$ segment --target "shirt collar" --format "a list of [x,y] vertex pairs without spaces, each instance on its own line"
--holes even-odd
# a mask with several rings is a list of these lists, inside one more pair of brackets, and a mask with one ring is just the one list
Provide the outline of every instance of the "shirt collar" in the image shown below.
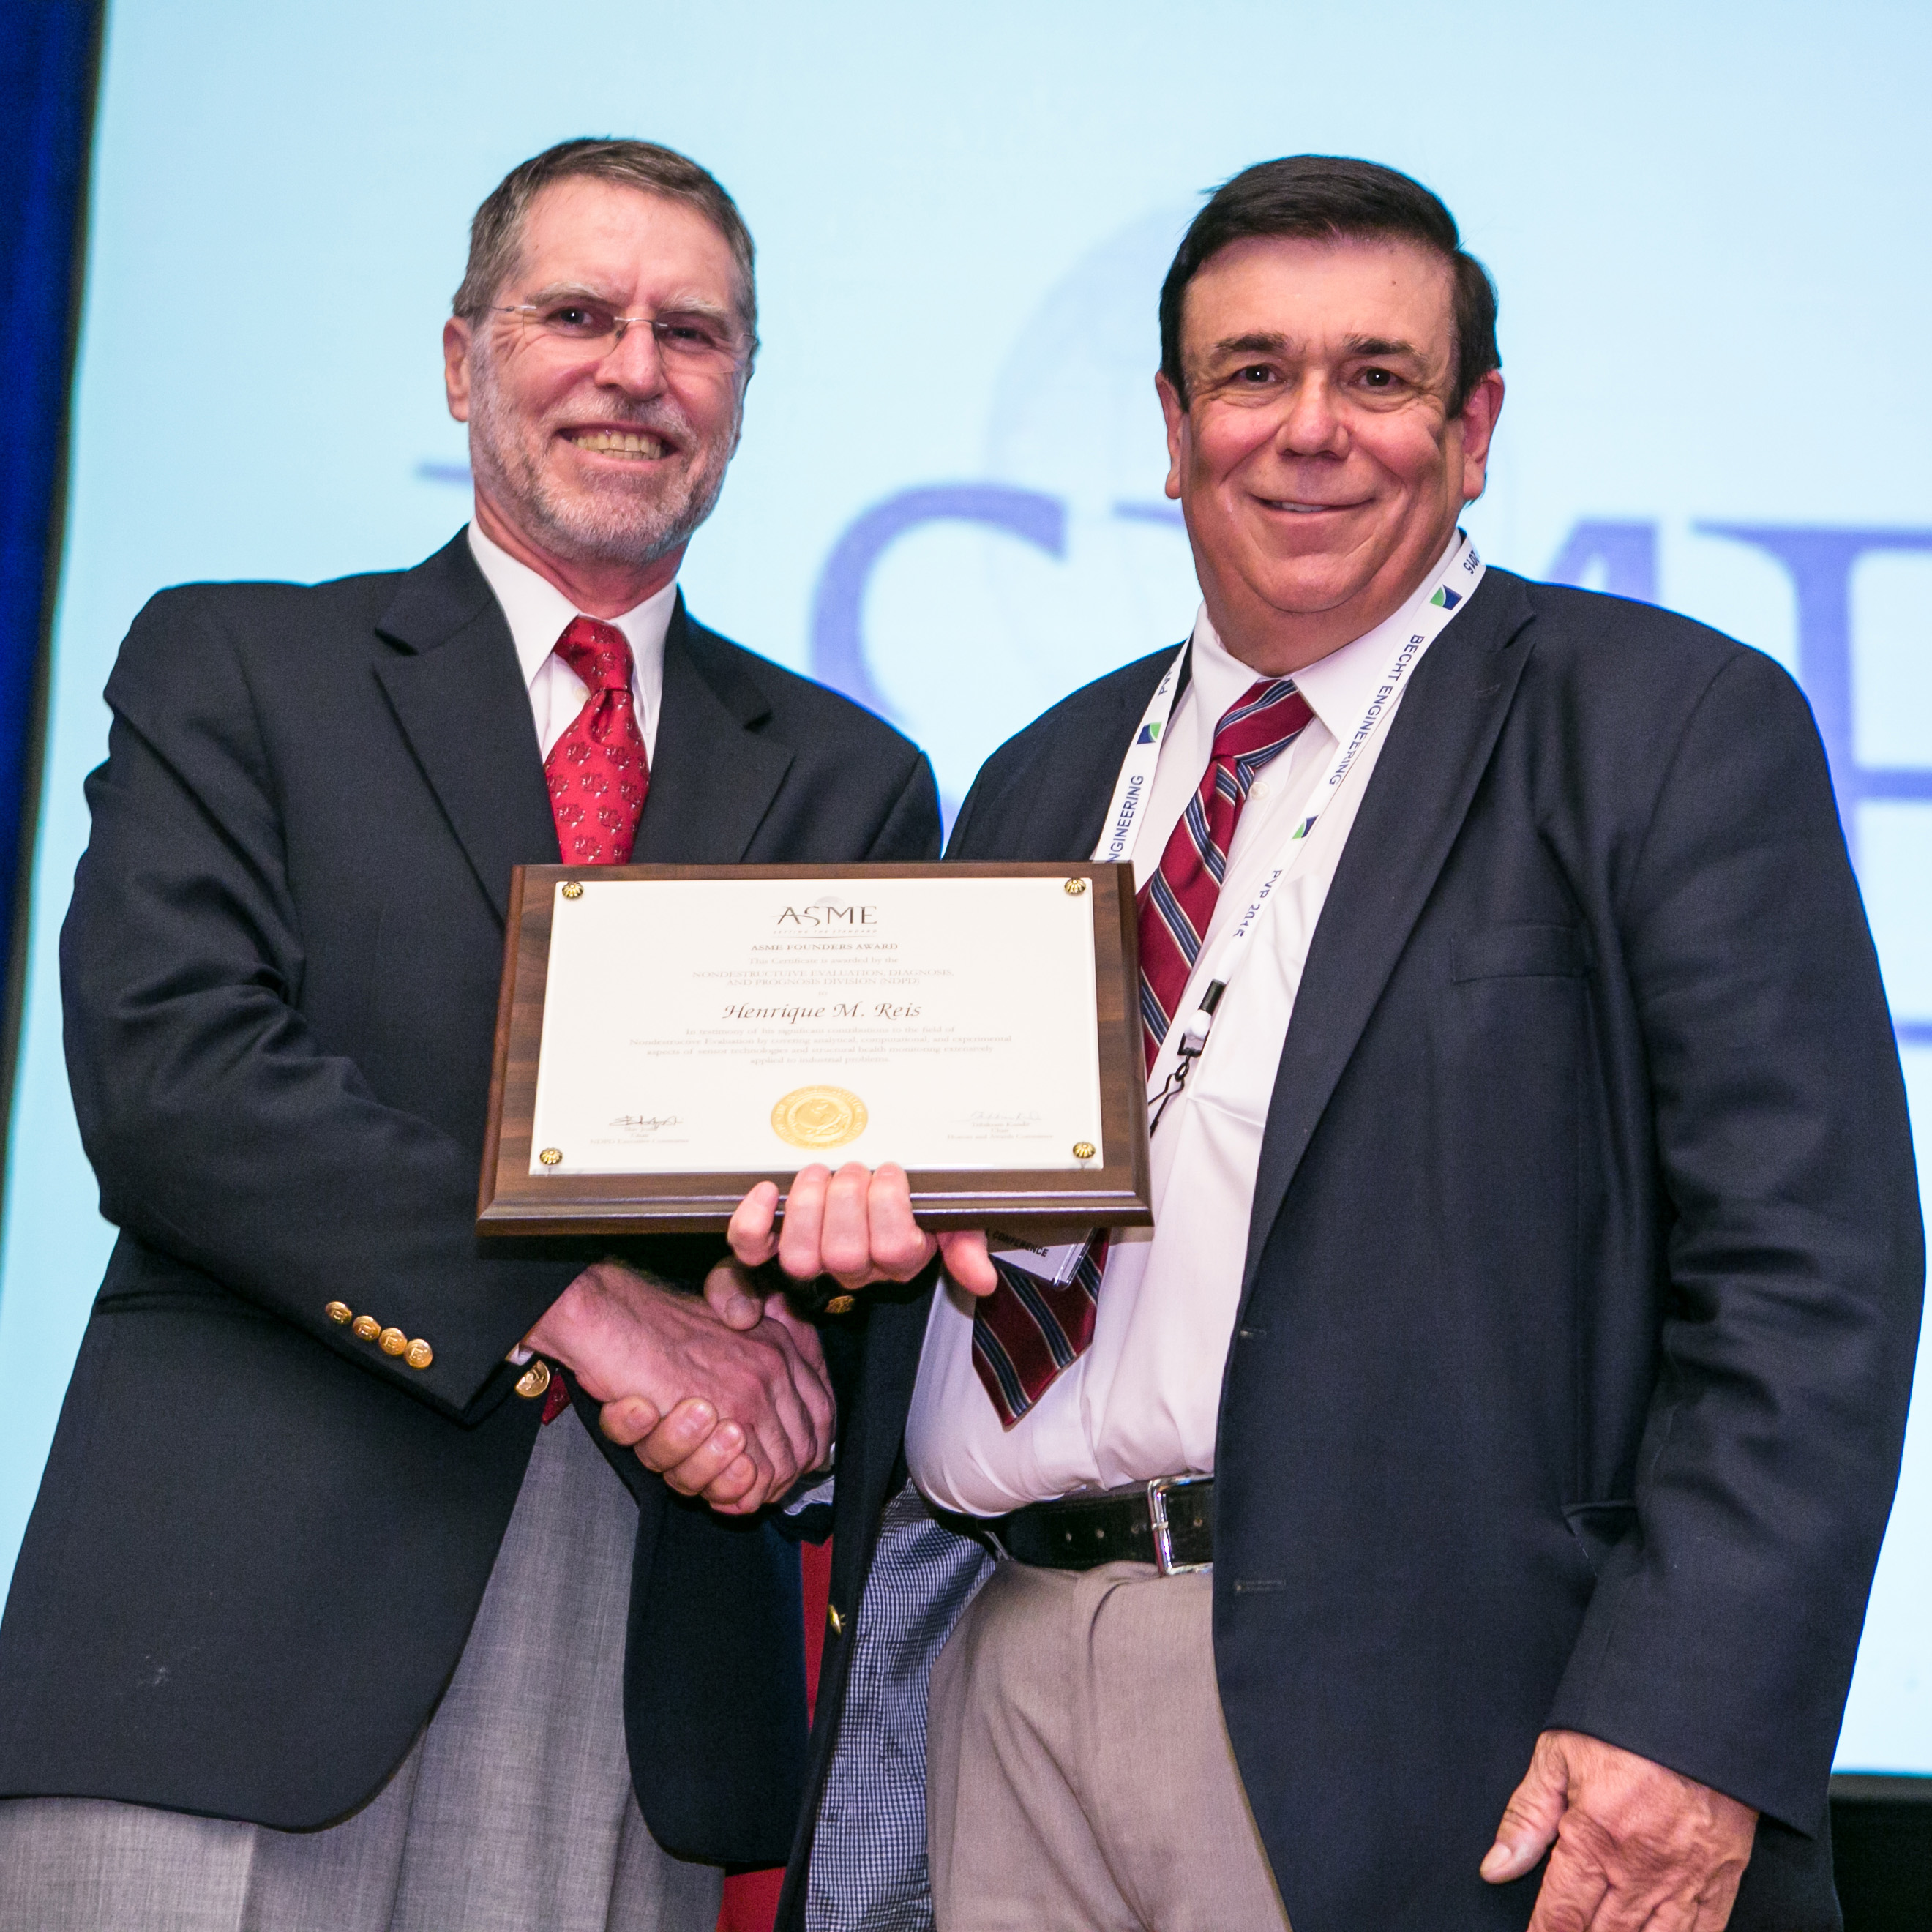
[[[1373,628],[1293,674],[1294,683],[1322,725],[1340,744],[1358,727],[1387,668],[1390,646],[1413,628],[1415,617],[1468,543],[1466,535],[1458,529],[1436,563],[1401,608]],[[1190,661],[1190,686],[1198,688],[1202,700],[1214,719],[1222,718],[1255,682],[1258,674],[1228,652],[1214,630],[1204,605],[1196,617]]]
[[[466,532],[471,552],[506,617],[526,688],[533,683],[567,625],[581,613],[554,584],[494,542],[472,519]],[[622,632],[632,648],[636,681],[646,689],[656,689],[661,682],[663,651],[677,594],[675,580],[632,610],[609,621]]]

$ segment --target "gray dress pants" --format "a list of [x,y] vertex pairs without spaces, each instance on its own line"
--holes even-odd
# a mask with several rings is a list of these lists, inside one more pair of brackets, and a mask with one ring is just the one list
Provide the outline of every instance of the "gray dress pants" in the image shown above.
[[632,1789],[622,1712],[622,1682],[636,1511],[630,1496],[574,1416],[542,1429],[471,1635],[446,1696],[400,1768],[368,1804],[343,1823],[299,1834],[89,1798],[30,1798],[0,1802],[0,1932],[713,1932],[719,1908],[721,1873],[670,1858],[649,1835]]

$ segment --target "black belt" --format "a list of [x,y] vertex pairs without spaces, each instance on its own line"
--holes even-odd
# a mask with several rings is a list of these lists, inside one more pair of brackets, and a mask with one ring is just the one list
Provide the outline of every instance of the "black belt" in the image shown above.
[[1004,1553],[1021,1563],[1064,1570],[1086,1570],[1109,1562],[1124,1560],[1154,1564],[1163,1575],[1204,1568],[1212,1563],[1214,1478],[1170,1476],[1104,1492],[1078,1495],[1028,1506],[986,1526]]

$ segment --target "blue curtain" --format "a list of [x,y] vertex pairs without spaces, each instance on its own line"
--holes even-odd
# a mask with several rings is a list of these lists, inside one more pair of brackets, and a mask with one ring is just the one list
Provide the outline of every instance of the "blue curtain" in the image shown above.
[[[104,9],[100,0],[0,0],[0,922],[5,984],[17,984],[22,905],[36,806],[46,634],[57,571],[68,406],[80,292],[88,162]],[[0,1070],[11,1070],[11,1036],[0,1048]]]

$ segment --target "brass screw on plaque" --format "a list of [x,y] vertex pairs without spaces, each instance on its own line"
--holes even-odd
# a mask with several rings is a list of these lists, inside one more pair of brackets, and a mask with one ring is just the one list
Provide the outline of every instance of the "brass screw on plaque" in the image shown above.
[[561,888],[562,896],[566,899],[574,900],[583,896],[584,887],[581,882],[574,880],[564,883]]
[[548,1148],[541,1151],[538,1157],[542,1165],[553,1167],[560,1163],[563,1158],[562,1150],[554,1148]]
[[1083,878],[1076,878],[1066,880],[1064,883],[1064,890],[1069,896],[1078,896],[1084,893],[1087,890],[1087,881]]
[[1072,1152],[1074,1157],[1081,1160],[1088,1160],[1094,1158],[1096,1150],[1094,1144],[1088,1141],[1083,1140],[1073,1144]]

